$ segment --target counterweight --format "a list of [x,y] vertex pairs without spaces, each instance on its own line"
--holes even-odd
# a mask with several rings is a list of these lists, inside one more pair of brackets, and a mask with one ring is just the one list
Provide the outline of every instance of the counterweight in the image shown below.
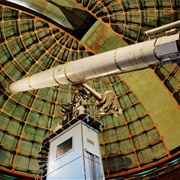
[[122,73],[130,71],[158,65],[168,61],[173,61],[175,62],[180,60],[180,33],[178,32],[172,35],[168,35],[132,45],[120,48],[103,53],[73,61],[65,63],[64,65],[59,65],[53,68],[24,78],[20,80],[16,81],[12,83],[8,86],[9,91],[14,94],[19,92],[48,87],[64,84],[77,84],[86,82],[88,80],[105,76],[112,75],[118,73]]

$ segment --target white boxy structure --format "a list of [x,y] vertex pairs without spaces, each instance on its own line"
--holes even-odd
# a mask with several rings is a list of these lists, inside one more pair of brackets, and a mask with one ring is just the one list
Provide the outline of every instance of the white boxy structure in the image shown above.
[[50,149],[48,163],[48,167],[47,174],[46,178],[49,180],[60,179],[64,180],[69,179],[73,179],[82,180],[80,179],[89,180],[98,180],[105,179],[104,175],[102,162],[99,147],[98,137],[97,134],[97,130],[96,130],[80,120],[50,140]]

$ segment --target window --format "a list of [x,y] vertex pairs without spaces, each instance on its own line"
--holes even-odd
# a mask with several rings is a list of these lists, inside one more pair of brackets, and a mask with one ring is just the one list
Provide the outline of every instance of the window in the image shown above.
[[72,149],[72,137],[68,139],[57,146],[56,157],[57,158],[61,156],[66,153]]

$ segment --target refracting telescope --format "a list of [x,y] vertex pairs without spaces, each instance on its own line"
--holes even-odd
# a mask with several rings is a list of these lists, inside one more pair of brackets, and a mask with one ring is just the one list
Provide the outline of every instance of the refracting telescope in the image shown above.
[[[137,44],[131,45],[106,52],[92,56],[87,57],[77,60],[66,63],[41,72],[24,78],[20,80],[13,82],[8,86],[9,91],[14,94],[19,92],[48,87],[60,85],[65,84],[78,84],[86,82],[88,80],[98,78],[115,74],[119,73],[123,73],[153,66],[157,66],[164,63],[169,61],[178,62],[180,59],[180,32],[176,32],[173,34],[166,34],[163,36],[148,40]],[[180,21],[176,22],[180,26]]]
[[37,89],[54,86],[65,84],[72,84],[77,85],[77,84],[90,92],[95,98],[98,102],[98,108],[102,114],[108,111],[112,112],[116,115],[120,115],[123,111],[114,104],[116,100],[115,96],[112,92],[108,91],[101,95],[85,83],[88,80],[121,73],[137,70],[154,66],[158,66],[164,63],[169,61],[174,62],[180,62],[180,31],[173,27],[180,27],[180,20],[151,30],[145,32],[145,35],[149,37],[149,40],[136,44],[127,46],[92,56],[83,58],[75,61],[68,62],[62,65],[59,65],[50,69],[41,72],[24,78],[14,82],[8,85],[8,91],[13,94],[20,92]]
[[[79,84],[83,85],[88,80],[102,77],[111,75],[124,73],[137,70],[154,66],[158,66],[169,61],[174,62],[180,62],[180,31],[174,27],[180,27],[180,20],[175,22],[174,22],[145,32],[145,35],[149,36],[149,40],[136,44],[123,47],[113,50],[92,56],[87,57],[77,60],[65,63],[52,68],[16,81],[8,85],[8,91],[13,94],[20,92],[37,89],[54,86],[65,84]],[[94,97],[100,101],[107,98],[105,97],[107,93],[103,95],[99,94],[90,88]],[[84,85],[84,87],[89,89],[88,85]]]

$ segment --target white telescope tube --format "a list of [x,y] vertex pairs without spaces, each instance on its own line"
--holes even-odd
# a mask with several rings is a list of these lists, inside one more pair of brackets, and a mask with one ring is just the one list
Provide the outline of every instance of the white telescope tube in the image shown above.
[[175,28],[176,27],[180,27],[180,20],[174,22],[158,27],[144,32],[145,35],[152,35],[156,33],[164,31]]
[[53,68],[25,78],[14,82],[9,85],[9,91],[14,94],[20,92],[34,89],[38,89],[48,87],[64,84],[75,84],[82,83],[88,80],[105,76],[112,75],[116,73],[122,73],[143,68],[148,67],[152,65],[157,65],[167,61],[175,61],[180,59],[180,42],[179,33],[172,35],[150,40],[140,43],[128,46],[114,50],[92,56],[69,62],[63,65],[59,65]]

